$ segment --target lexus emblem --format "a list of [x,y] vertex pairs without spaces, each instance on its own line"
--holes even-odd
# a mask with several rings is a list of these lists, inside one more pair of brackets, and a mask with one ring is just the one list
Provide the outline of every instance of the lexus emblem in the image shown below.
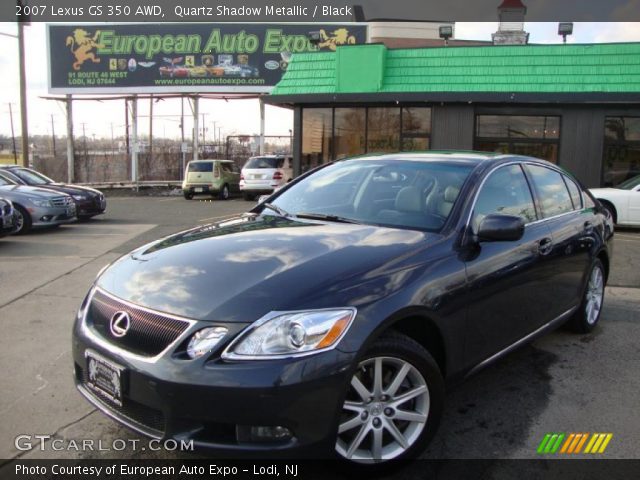
[[111,317],[110,324],[110,331],[113,336],[119,338],[125,336],[128,331],[130,327],[131,320],[129,314],[123,311],[118,311]]

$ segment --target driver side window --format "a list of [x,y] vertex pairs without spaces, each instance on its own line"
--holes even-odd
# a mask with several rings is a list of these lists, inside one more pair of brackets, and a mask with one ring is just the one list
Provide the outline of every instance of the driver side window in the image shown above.
[[521,217],[526,224],[537,220],[537,217],[530,189],[521,167],[517,165],[509,165],[500,168],[490,174],[482,187],[476,201],[471,224],[474,232],[477,232],[481,222],[487,215],[496,214],[512,215]]

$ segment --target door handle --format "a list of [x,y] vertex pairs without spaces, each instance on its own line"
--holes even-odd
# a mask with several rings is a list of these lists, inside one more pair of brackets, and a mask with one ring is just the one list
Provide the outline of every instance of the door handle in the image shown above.
[[538,251],[540,255],[547,255],[552,252],[553,244],[552,239],[548,237],[544,237],[546,238],[541,239],[538,244]]

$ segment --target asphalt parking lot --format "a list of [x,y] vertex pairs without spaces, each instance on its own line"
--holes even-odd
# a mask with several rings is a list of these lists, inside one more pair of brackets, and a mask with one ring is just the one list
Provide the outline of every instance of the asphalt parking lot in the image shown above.
[[[254,204],[240,200],[222,201],[187,201],[177,197],[115,197],[108,200],[108,213],[87,223],[67,225],[50,232],[37,232],[24,237],[10,237],[0,240],[0,323],[2,330],[0,393],[0,458],[175,458],[176,452],[124,451],[86,451],[18,450],[13,441],[19,434],[50,435],[63,439],[140,439],[95,410],[76,392],[71,379],[70,333],[75,311],[98,271],[106,264],[139,245],[193,225],[211,222],[246,210]],[[547,432],[611,432],[614,436],[606,452],[606,458],[640,458],[640,416],[636,415],[640,399],[640,348],[640,230],[622,230],[616,233],[615,255],[601,323],[591,335],[577,336],[560,329],[489,367],[449,393],[442,425],[425,458],[473,458],[478,459],[537,458],[536,448]]]

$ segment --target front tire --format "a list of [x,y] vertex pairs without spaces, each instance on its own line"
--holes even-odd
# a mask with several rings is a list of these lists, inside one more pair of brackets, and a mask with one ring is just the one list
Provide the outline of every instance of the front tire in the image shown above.
[[18,235],[22,235],[28,233],[31,229],[32,225],[32,221],[31,216],[26,209],[19,205],[14,204],[16,219],[17,228],[13,234]]
[[423,451],[436,432],[442,414],[444,395],[444,383],[438,366],[427,350],[409,337],[394,332],[377,339],[360,360],[349,385],[338,424],[335,449],[340,458],[356,463],[367,464],[389,462],[413,457]]
[[577,333],[587,333],[592,331],[598,323],[601,313],[604,299],[605,279],[605,272],[603,264],[599,259],[595,259],[591,267],[581,304],[571,320],[570,325],[571,330]]

